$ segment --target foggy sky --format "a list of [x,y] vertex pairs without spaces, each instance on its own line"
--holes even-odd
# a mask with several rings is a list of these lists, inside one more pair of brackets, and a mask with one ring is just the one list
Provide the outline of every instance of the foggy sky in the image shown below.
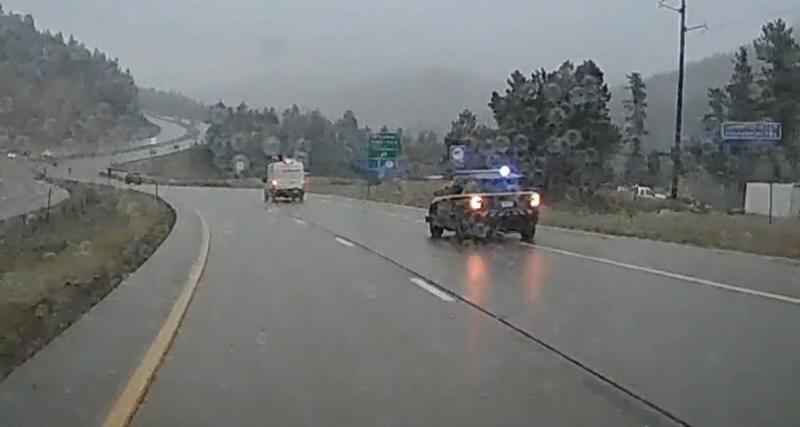
[[[241,96],[256,104],[265,103],[281,106],[296,101],[313,106],[317,100],[327,108],[347,108],[346,102],[331,106],[330,97],[341,97],[342,88],[357,92],[359,85],[412,77],[417,73],[456,73],[466,80],[501,88],[508,73],[518,68],[527,73],[538,67],[552,68],[566,59],[594,58],[604,68],[611,83],[620,82],[626,73],[635,70],[648,74],[676,67],[678,14],[657,7],[657,0],[336,0],[53,0],[0,0],[7,11],[33,14],[39,27],[71,33],[91,47],[98,47],[131,69],[138,84],[182,91],[206,101],[221,99],[236,103]],[[796,0],[689,0],[689,24],[708,22],[709,32],[689,34],[687,55],[690,60],[730,50],[756,36],[763,21],[779,16],[795,23],[799,12]]]

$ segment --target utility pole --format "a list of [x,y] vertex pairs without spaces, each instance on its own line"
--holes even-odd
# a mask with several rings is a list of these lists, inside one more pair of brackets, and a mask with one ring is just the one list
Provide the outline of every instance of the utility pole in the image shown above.
[[687,32],[702,29],[707,29],[707,25],[703,24],[698,26],[690,27],[686,27],[686,15],[687,9],[686,0],[681,0],[681,5],[679,8],[668,5],[664,0],[659,1],[659,7],[665,8],[671,10],[680,14],[680,36],[679,59],[677,91],[677,97],[674,147],[672,151],[673,163],[673,171],[671,191],[671,199],[677,199],[678,191],[679,178],[682,168],[681,151],[683,116],[683,102],[685,67],[685,41]]

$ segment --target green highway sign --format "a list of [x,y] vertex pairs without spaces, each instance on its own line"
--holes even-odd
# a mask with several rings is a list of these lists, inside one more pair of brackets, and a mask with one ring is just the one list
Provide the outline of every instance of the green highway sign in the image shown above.
[[370,137],[368,157],[371,160],[379,160],[383,159],[388,160],[392,160],[397,159],[400,149],[400,140],[399,135],[392,133],[378,133]]

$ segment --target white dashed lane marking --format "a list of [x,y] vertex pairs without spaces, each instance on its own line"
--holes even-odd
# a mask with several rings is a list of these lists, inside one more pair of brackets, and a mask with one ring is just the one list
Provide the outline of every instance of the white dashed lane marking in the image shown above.
[[413,277],[408,279],[414,284],[426,291],[432,294],[438,298],[446,302],[453,302],[454,298],[448,294],[437,288],[429,284],[425,281],[417,277]]
[[353,247],[354,245],[355,244],[345,239],[338,237],[337,236],[335,240],[340,244],[349,247]]
[[[751,289],[700,278],[638,265],[578,253],[552,247],[536,244],[529,244],[523,243],[523,245],[557,254],[578,258],[631,270],[704,286],[707,286],[722,290],[791,304],[800,305],[800,298]],[[362,206],[356,206],[350,203],[336,200],[335,204],[353,209],[360,209],[372,213],[389,216],[416,223],[425,223],[423,219],[409,217]]]

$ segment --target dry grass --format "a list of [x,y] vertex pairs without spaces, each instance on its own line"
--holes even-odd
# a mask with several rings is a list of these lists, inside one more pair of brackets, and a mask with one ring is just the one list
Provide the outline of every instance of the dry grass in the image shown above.
[[434,192],[442,187],[442,182],[428,181],[401,181],[374,186],[369,189],[369,198],[367,192],[366,181],[319,177],[311,177],[309,181],[308,191],[317,193],[338,195],[346,197],[384,202],[424,208],[428,206]]
[[800,259],[800,219],[780,219],[769,225],[767,218],[741,215],[730,215],[718,212],[699,214],[687,212],[669,212],[661,214],[654,212],[643,212],[632,215],[622,214],[589,214],[544,209],[541,220],[543,224],[567,228],[591,231],[609,234],[652,239],[699,246],[734,250],[765,255],[779,256]]
[[[741,215],[730,215],[718,212],[700,213],[669,211],[659,211],[657,206],[643,204],[638,212],[634,202],[622,203],[615,201],[599,204],[595,200],[588,204],[563,202],[542,209],[541,223],[552,226],[591,231],[607,234],[636,237],[709,247],[800,259],[800,219],[785,219],[769,224],[767,218]],[[415,182],[410,181],[382,185],[371,188],[369,200],[420,207],[427,207],[434,191],[442,186],[441,182]],[[310,188],[312,192],[362,199],[367,199],[366,183],[323,178],[312,178]]]
[[58,206],[48,223],[38,220],[33,224],[22,226],[22,218],[15,218],[0,227],[2,242],[0,246],[0,378],[56,336],[121,282],[124,276],[134,271],[154,251],[169,232],[174,222],[174,214],[169,207],[144,194],[91,185],[66,184],[71,193],[69,199]]

